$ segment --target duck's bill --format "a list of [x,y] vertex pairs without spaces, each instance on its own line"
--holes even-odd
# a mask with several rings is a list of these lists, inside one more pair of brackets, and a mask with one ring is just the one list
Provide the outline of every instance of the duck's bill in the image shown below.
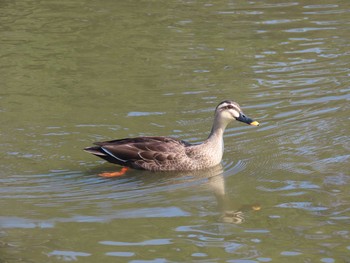
[[239,117],[235,119],[238,121],[254,126],[259,126],[259,122],[255,121],[241,113],[240,113]]
[[254,126],[259,126],[260,125],[259,122],[255,121],[252,121],[252,122],[248,124]]

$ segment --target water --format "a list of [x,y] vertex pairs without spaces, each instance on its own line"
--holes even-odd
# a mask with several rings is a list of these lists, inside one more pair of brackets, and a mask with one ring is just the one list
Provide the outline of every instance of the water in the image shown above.
[[[336,1],[313,4],[308,1],[289,2],[269,1],[248,2],[244,1],[214,2],[180,1],[27,1],[3,1],[0,5],[1,66],[0,71],[1,156],[0,187],[0,262],[301,262],[349,262],[350,249],[349,100],[349,21],[350,1]],[[257,128],[234,123],[228,127],[225,136],[225,151],[222,167],[196,173],[168,174],[155,174],[143,171],[130,171],[127,176],[114,179],[99,178],[98,173],[118,169],[80,150],[95,141],[143,135],[168,135],[195,142],[205,139],[210,129],[214,108],[222,99],[233,99],[241,104],[246,114],[263,124]]]

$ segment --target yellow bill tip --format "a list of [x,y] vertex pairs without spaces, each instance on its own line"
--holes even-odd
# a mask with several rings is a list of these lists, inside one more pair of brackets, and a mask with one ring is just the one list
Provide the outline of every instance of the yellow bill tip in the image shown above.
[[259,205],[253,205],[252,208],[254,211],[260,211],[261,210],[261,206]]
[[259,122],[255,121],[254,121],[250,123],[250,125],[255,126],[259,126]]

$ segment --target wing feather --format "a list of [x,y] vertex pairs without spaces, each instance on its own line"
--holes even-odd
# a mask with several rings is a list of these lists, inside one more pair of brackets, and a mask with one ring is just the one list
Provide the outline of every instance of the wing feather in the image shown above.
[[137,138],[130,138],[94,143],[98,146],[87,148],[86,150],[100,157],[112,162],[137,168],[154,170],[152,168],[156,169],[156,166],[165,166],[170,162],[175,161],[177,154],[185,154],[185,148],[191,144],[169,137],[139,137]]

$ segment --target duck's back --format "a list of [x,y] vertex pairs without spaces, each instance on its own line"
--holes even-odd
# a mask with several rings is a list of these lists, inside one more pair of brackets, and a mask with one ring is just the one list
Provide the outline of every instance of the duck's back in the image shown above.
[[89,147],[85,149],[87,151],[110,162],[138,169],[142,169],[156,171],[187,170],[193,169],[193,164],[192,157],[187,154],[188,150],[192,148],[192,144],[169,137],[140,137],[136,138],[130,138],[94,143],[98,146]]

